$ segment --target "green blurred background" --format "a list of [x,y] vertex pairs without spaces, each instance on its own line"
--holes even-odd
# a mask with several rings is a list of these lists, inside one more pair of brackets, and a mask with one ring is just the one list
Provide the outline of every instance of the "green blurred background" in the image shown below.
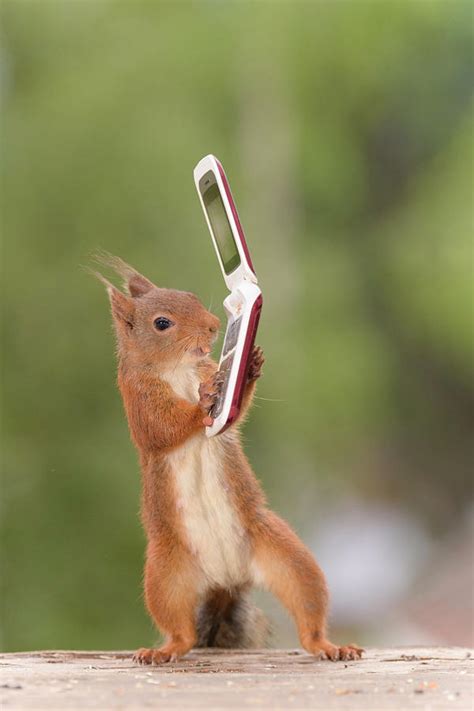
[[[1,93],[2,110],[3,318],[2,649],[11,651],[35,648],[130,648],[153,643],[156,635],[141,603],[141,580],[144,540],[139,521],[139,472],[115,382],[114,344],[106,295],[81,267],[99,247],[121,256],[161,286],[193,290],[222,317],[223,283],[194,187],[191,169],[204,154],[214,152],[226,167],[260,278],[265,302],[259,339],[268,357],[256,404],[244,434],[246,450],[274,508],[289,520],[320,559],[331,585],[333,637],[348,635],[362,643],[472,643],[472,425],[473,421],[472,242],[472,9],[468,2],[365,2],[202,2],[2,0]],[[270,597],[261,600],[275,620],[274,644],[297,644],[292,624]]]

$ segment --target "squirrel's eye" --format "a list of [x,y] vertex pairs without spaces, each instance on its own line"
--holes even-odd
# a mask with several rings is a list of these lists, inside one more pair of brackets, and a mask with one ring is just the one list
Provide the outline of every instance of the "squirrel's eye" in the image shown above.
[[172,321],[164,317],[157,317],[159,318],[155,319],[154,324],[155,328],[160,331],[163,331],[167,329],[173,325]]

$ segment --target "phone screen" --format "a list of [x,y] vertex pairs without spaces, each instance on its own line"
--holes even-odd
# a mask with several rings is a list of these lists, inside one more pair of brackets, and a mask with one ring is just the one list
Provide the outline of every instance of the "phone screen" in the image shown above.
[[218,186],[215,182],[203,195],[203,199],[224,268],[225,273],[228,275],[234,271],[240,264],[241,260],[220,193]]

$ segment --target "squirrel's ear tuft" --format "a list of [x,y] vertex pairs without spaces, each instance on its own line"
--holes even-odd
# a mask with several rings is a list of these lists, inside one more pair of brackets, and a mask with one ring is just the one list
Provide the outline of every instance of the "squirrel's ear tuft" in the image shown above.
[[136,298],[144,295],[152,289],[156,288],[154,284],[121,259],[120,257],[114,256],[104,251],[100,251],[95,253],[95,261],[112,269],[123,278],[123,284],[125,289],[129,292],[132,297]]

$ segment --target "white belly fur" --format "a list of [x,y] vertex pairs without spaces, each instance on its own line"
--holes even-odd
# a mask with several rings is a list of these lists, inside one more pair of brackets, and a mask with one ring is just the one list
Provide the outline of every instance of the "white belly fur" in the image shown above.
[[[199,433],[187,441],[184,445],[168,455],[168,462],[173,472],[176,486],[177,507],[186,532],[189,546],[198,561],[208,585],[231,588],[249,580],[250,556],[249,546],[242,526],[228,496],[222,463],[225,455],[222,441],[217,437],[208,439],[204,433]],[[197,389],[199,381],[193,372],[188,370],[187,374],[183,374],[178,379],[174,378],[172,385],[178,395],[192,401],[197,401]]]

